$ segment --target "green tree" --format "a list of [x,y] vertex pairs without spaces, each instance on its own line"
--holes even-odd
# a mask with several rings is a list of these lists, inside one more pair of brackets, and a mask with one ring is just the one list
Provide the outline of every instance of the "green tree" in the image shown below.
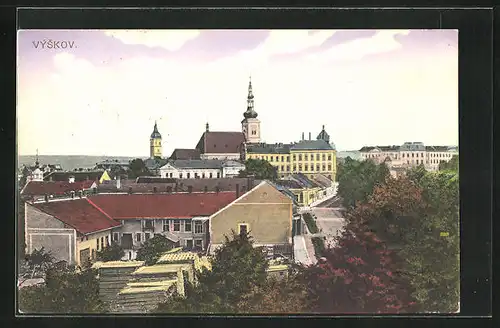
[[339,185],[338,190],[338,195],[343,199],[343,205],[347,208],[355,207],[357,203],[366,201],[373,190],[378,185],[384,183],[386,179],[390,176],[388,168],[384,163],[377,165],[372,160],[367,160],[360,162],[347,157],[344,164],[340,166],[340,171],[338,174],[338,181]]
[[155,263],[160,258],[161,254],[173,248],[174,244],[164,236],[159,234],[158,234],[144,242],[143,246],[138,250],[137,255],[137,260],[144,261],[146,265],[151,265]]
[[235,313],[239,311],[238,306],[243,297],[248,295],[255,288],[259,288],[266,283],[268,263],[262,248],[253,246],[253,239],[247,234],[236,235],[233,230],[231,239],[227,236],[223,245],[217,250],[211,260],[212,268],[198,273],[195,285],[187,284],[185,291],[186,297],[177,295],[159,305],[157,312],[164,313]]
[[25,259],[28,265],[30,272],[30,278],[32,278],[43,273],[50,267],[51,267],[54,261],[54,257],[52,256],[51,252],[46,252],[43,246],[42,248],[38,249],[34,249],[31,254],[26,255]]
[[104,305],[99,298],[99,287],[96,275],[96,270],[91,269],[75,271],[73,270],[62,270],[53,268],[49,268],[46,273],[45,284],[43,285],[21,288],[18,294],[19,309],[24,313],[31,313],[35,314],[40,313],[101,313],[107,311]]
[[131,178],[136,178],[142,176],[150,176],[151,174],[145,165],[144,161],[139,158],[137,158],[130,161],[129,170],[128,174],[130,179]]
[[268,161],[260,159],[249,159],[245,161],[245,170],[240,171],[239,177],[246,177],[252,175],[257,179],[265,179],[273,181],[277,180],[277,169],[271,164]]
[[116,261],[121,260],[122,257],[123,259],[124,253],[124,249],[118,244],[114,242],[109,246],[104,248],[97,252],[97,260],[102,261]]
[[443,161],[442,160],[439,164],[439,170],[442,171],[451,170],[449,171],[454,171],[458,172],[459,168],[459,157],[458,155],[454,155],[450,160],[449,162]]

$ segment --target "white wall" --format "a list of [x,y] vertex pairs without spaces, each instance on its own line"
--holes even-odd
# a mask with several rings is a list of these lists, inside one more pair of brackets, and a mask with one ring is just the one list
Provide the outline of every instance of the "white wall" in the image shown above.
[[[160,174],[162,178],[181,178],[185,179],[188,178],[188,173],[190,174],[189,178],[195,178],[197,174],[199,178],[205,178],[217,178],[217,174],[219,174],[219,177],[222,177],[222,169],[187,169],[165,168],[160,168]],[[210,173],[212,176],[210,177]]]
[[239,153],[212,153],[208,154],[201,154],[200,157],[202,159],[209,159],[228,160],[239,160],[241,156],[241,154]]

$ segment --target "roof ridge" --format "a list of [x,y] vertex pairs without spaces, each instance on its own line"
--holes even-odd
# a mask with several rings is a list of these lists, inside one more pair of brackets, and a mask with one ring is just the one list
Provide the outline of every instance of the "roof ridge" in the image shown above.
[[87,197],[88,198],[85,198],[89,204],[95,208],[104,215],[104,216],[112,221],[114,222],[112,223],[119,223],[115,220],[108,214],[102,209],[93,202]]

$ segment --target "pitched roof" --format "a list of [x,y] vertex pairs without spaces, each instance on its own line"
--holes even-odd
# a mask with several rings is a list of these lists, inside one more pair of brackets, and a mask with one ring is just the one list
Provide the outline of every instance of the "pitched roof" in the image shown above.
[[197,149],[175,149],[170,157],[170,159],[175,160],[185,160],[196,159],[200,159],[200,151]]
[[196,147],[202,154],[219,153],[240,153],[242,145],[245,140],[244,134],[241,132],[212,132],[204,132],[199,141]]
[[224,162],[221,160],[210,159],[204,160],[198,159],[200,160],[176,160],[170,161],[165,165],[169,164],[174,167],[180,169],[221,169],[223,165]]
[[183,193],[161,194],[111,194],[90,196],[89,200],[99,208],[115,219],[144,218],[169,218],[167,217],[188,218],[198,216],[210,215],[227,205],[236,199],[236,192],[220,192],[218,193]]
[[95,181],[100,179],[104,171],[101,170],[97,171],[68,171],[64,172],[56,171],[52,172],[43,178],[46,181],[50,180],[55,181],[68,181],[69,177],[73,176],[76,182],[80,181],[91,180]]
[[112,228],[121,225],[115,221],[90,203],[86,198],[80,199],[37,203],[31,204],[36,208],[56,218],[60,221],[72,227],[82,234],[85,234]]
[[246,152],[248,153],[267,154],[289,154],[290,152],[290,145],[288,144],[277,143],[273,144],[261,143],[255,143],[253,144],[247,144],[246,148]]
[[64,181],[30,181],[20,193],[24,196],[47,195],[62,195],[70,193],[72,191],[77,191],[81,190],[90,189],[94,181],[83,181],[79,182],[71,183]]
[[133,182],[142,183],[175,183],[176,180],[173,178],[168,178],[154,177],[156,176],[150,177],[145,176],[143,177],[139,177],[135,180],[137,181],[132,180]]
[[334,147],[330,144],[324,140],[302,140],[298,142],[291,145],[291,150],[334,150]]

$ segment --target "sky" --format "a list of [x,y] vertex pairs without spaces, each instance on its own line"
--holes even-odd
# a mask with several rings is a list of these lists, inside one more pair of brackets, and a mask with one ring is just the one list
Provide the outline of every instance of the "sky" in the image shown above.
[[[163,156],[169,156],[175,148],[194,148],[209,122],[210,131],[240,131],[251,75],[255,109],[261,122],[261,139],[267,143],[299,141],[303,132],[315,138],[324,125],[338,151],[354,150],[371,145],[398,145],[408,141],[417,141],[429,145],[458,145],[458,30],[25,30],[20,30],[18,36],[17,99],[18,149],[20,155],[42,154],[49,155],[149,156],[149,138],[156,120],[163,139]],[[59,48],[50,47],[50,40],[58,42]]]

